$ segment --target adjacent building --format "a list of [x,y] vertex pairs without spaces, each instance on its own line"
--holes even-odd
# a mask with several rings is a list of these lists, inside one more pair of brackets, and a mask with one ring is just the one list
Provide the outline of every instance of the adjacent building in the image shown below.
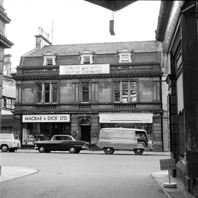
[[161,83],[162,77],[161,58],[161,47],[160,43],[153,41],[121,42],[55,45],[51,44],[41,28],[36,38],[36,48],[29,53],[21,57],[20,64],[17,68],[17,72],[15,76],[16,84],[16,91],[15,116],[21,123],[20,131],[22,144],[24,146],[33,145],[34,140],[45,139],[49,139],[52,135],[61,133],[73,135],[75,138],[87,141],[90,143],[91,148],[94,148],[99,135],[99,130],[104,127],[118,127],[143,128],[147,130],[154,143],[154,149],[157,151],[163,151],[163,130],[162,87]]
[[188,192],[192,193],[196,198],[198,194],[198,124],[198,80],[197,76],[198,72],[197,68],[198,64],[198,1],[161,1],[161,4],[159,16],[158,27],[156,33],[156,40],[163,42],[163,47],[164,57],[168,57],[164,63],[169,67],[169,74],[166,79],[168,86],[168,109],[171,155],[176,161],[176,169],[173,173],[173,176],[180,178],[184,183]]
[[17,122],[18,121],[14,119],[14,109],[16,94],[16,89],[15,80],[13,79],[13,75],[14,73],[12,71],[11,56],[10,54],[6,54],[4,55],[3,70],[3,80],[2,99],[2,108],[1,113],[2,117],[1,122],[2,120],[1,131],[3,133],[9,133],[13,132],[15,133],[19,133],[19,127]]
[[[5,12],[4,5],[4,1],[2,0],[0,0],[0,111],[2,108],[2,95],[3,79],[3,69],[4,53],[4,49],[9,48],[13,45],[13,43],[9,41],[6,37],[5,32],[5,28],[6,24],[10,22],[10,20]],[[0,133],[1,131],[1,112],[0,114]]]

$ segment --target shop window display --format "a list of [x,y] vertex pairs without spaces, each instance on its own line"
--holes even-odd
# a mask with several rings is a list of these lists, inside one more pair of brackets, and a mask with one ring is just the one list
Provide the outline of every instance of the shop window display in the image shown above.
[[70,123],[23,123],[22,140],[22,145],[34,145],[34,143],[35,141],[50,140],[53,135],[58,134],[66,134],[71,135]]

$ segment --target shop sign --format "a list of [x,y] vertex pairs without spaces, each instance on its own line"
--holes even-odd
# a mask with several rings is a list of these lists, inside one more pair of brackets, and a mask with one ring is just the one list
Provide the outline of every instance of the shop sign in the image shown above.
[[88,65],[60,65],[59,72],[60,75],[74,75],[91,74],[109,74],[110,72],[110,68],[109,64],[92,64]]
[[49,123],[54,122],[70,122],[70,115],[68,114],[51,114],[47,115],[23,115],[22,118],[22,122],[25,123],[40,123],[43,122],[41,123],[51,122]]
[[106,114],[101,113],[100,115],[99,113],[100,123],[152,123],[153,121],[153,114],[151,113],[142,113],[132,114],[134,113],[128,114]]

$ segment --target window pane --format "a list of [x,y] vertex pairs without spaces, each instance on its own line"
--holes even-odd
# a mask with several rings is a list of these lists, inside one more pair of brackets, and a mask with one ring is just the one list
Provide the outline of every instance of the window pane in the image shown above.
[[37,103],[41,103],[42,101],[42,92],[37,92]]
[[122,102],[128,102],[128,81],[123,81],[122,84]]
[[114,82],[114,89],[116,90],[120,90],[120,82]]
[[89,102],[89,93],[87,92],[83,92],[83,99],[82,97],[83,102]]
[[52,91],[57,91],[57,83],[53,83],[52,86]]
[[53,65],[53,60],[54,59],[50,58],[45,59],[47,60],[47,65]]
[[52,86],[52,103],[57,102],[57,90],[58,88],[57,83],[53,83]]
[[50,101],[50,84],[49,83],[45,83],[44,85],[45,93],[44,94],[45,98],[44,102],[47,103],[51,102]]
[[89,90],[89,83],[82,83],[82,90],[84,91]]
[[37,85],[37,93],[36,100],[37,98],[37,103],[41,103],[42,101],[42,84],[40,83],[38,84]]
[[89,102],[89,83],[82,83],[82,102]]
[[136,82],[130,82],[130,93],[131,101],[137,101],[137,91],[136,88],[137,90],[136,86]]
[[52,100],[53,104],[55,102],[57,102],[57,92],[53,92],[52,96]]
[[90,56],[83,56],[83,63],[85,64],[87,64],[85,63],[90,64]]
[[114,98],[115,102],[119,102],[120,100],[120,92],[115,92],[115,94]]
[[49,92],[50,90],[50,84],[49,83],[45,83],[44,85],[45,89],[45,92]]
[[40,83],[41,84],[37,84],[37,91],[42,91],[42,84]]

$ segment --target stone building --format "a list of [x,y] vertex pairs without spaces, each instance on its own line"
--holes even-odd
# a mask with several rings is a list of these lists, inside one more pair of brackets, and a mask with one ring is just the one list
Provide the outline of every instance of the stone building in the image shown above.
[[153,141],[154,145],[154,150],[159,151],[163,150],[162,104],[161,81],[162,77],[161,60],[161,48],[159,43],[155,41],[122,42],[56,45],[52,45],[45,36],[41,30],[40,34],[36,36],[36,48],[22,57],[15,76],[16,86],[15,118],[21,121],[21,140],[23,146],[33,145],[33,141],[40,139],[48,139],[54,134],[61,133],[73,135],[75,138],[88,141],[93,149],[98,138],[100,129],[104,127],[118,127],[143,128],[147,130]]
[[171,152],[172,158],[176,159],[176,169],[173,173],[173,176],[180,178],[184,183],[188,191],[196,197],[198,197],[198,124],[198,81],[197,77],[198,71],[197,69],[198,63],[198,1],[161,1],[158,25],[156,33],[156,40],[163,42],[163,49],[164,53],[167,58],[166,64],[169,66],[169,74],[166,80],[168,84],[168,109]]
[[18,121],[14,119],[14,109],[16,94],[16,88],[15,81],[13,78],[12,67],[11,60],[11,56],[10,54],[6,54],[4,55],[3,70],[3,81],[2,100],[2,112],[1,110],[2,119],[1,132],[4,133],[11,133],[9,132],[19,133],[19,127],[17,122]]
[[[13,43],[9,41],[6,37],[5,32],[5,28],[6,24],[10,22],[10,20],[5,12],[4,5],[4,0],[0,0],[0,111],[2,108],[2,94],[3,78],[3,67],[4,53],[4,49],[9,48],[13,45]],[[0,133],[1,131],[1,112],[0,114]]]

